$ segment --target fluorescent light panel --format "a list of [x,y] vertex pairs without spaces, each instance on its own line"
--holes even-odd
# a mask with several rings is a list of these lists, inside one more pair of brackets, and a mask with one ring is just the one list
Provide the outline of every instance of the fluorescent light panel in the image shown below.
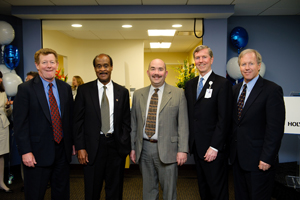
[[148,36],[174,36],[176,31],[177,30],[171,30],[173,29],[167,30],[159,30],[149,29],[148,32]]
[[175,24],[171,26],[174,28],[178,28],[183,26],[180,24]]
[[122,25],[123,28],[131,28],[133,26],[128,24],[126,25]]
[[82,27],[82,25],[80,24],[73,24],[70,26],[75,27]]
[[171,44],[171,42],[161,42],[163,43],[155,42],[150,42],[150,48],[170,48]]

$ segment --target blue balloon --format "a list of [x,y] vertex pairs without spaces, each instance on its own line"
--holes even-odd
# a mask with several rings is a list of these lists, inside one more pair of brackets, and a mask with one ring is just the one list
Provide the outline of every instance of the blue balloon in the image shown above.
[[238,49],[238,53],[240,50],[240,49],[246,46],[248,42],[248,35],[247,31],[244,28],[240,27],[236,27],[231,31],[230,35],[230,39],[231,43],[234,47]]
[[3,60],[4,58],[4,62],[7,67],[12,70],[18,66],[20,60],[20,56],[19,53],[18,48],[12,45],[7,45],[6,47],[5,45]]

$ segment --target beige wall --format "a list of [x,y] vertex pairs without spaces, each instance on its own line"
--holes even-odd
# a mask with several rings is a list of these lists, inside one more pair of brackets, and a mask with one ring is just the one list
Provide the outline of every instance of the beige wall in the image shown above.
[[144,86],[144,76],[139,75],[144,73],[144,46],[142,40],[85,40],[75,39],[57,31],[43,31],[43,47],[53,48],[59,54],[65,57],[67,61],[65,65],[66,65],[69,77],[68,82],[71,82],[73,75],[80,75],[85,83],[96,79],[96,77],[92,62],[95,56],[101,53],[109,54],[113,60],[113,65],[112,80],[122,85],[126,85],[127,87],[140,88]]
[[144,85],[146,86],[150,85],[150,81],[148,76],[147,73],[146,74],[150,62],[154,59],[158,58],[163,60],[166,64],[168,73],[166,80],[167,83],[174,86],[176,85],[177,79],[176,77],[179,75],[177,72],[175,72],[174,68],[183,64],[183,61],[188,58],[188,53],[169,53],[167,52],[163,53],[145,52],[144,59],[144,72],[145,70],[144,77]]

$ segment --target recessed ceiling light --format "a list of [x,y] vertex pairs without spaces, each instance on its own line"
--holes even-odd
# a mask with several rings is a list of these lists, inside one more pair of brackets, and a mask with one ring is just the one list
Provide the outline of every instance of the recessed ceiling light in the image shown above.
[[131,28],[133,26],[131,25],[122,25],[123,28]]
[[155,42],[150,42],[150,48],[170,48],[171,44],[171,42],[161,42],[163,43]]
[[73,24],[70,26],[75,27],[82,27],[82,25],[80,24]]
[[177,28],[182,27],[182,25],[180,24],[175,24],[173,25],[172,26],[172,27]]
[[174,36],[176,31],[177,30],[155,30],[151,29],[153,30],[148,30],[148,36]]

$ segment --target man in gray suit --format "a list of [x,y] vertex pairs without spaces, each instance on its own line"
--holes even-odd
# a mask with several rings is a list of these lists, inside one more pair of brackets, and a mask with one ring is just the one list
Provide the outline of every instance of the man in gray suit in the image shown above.
[[149,65],[147,72],[151,82],[151,85],[138,90],[134,94],[131,115],[131,149],[130,158],[134,163],[138,163],[143,177],[143,200],[150,199],[148,200],[158,199],[159,194],[158,182],[160,182],[163,193],[163,199],[176,199],[177,195],[176,190],[176,186],[178,174],[178,169],[177,165],[181,166],[186,162],[188,149],[188,127],[187,104],[183,90],[169,85],[165,83],[165,79],[168,73],[165,63],[159,59],[154,59]]

